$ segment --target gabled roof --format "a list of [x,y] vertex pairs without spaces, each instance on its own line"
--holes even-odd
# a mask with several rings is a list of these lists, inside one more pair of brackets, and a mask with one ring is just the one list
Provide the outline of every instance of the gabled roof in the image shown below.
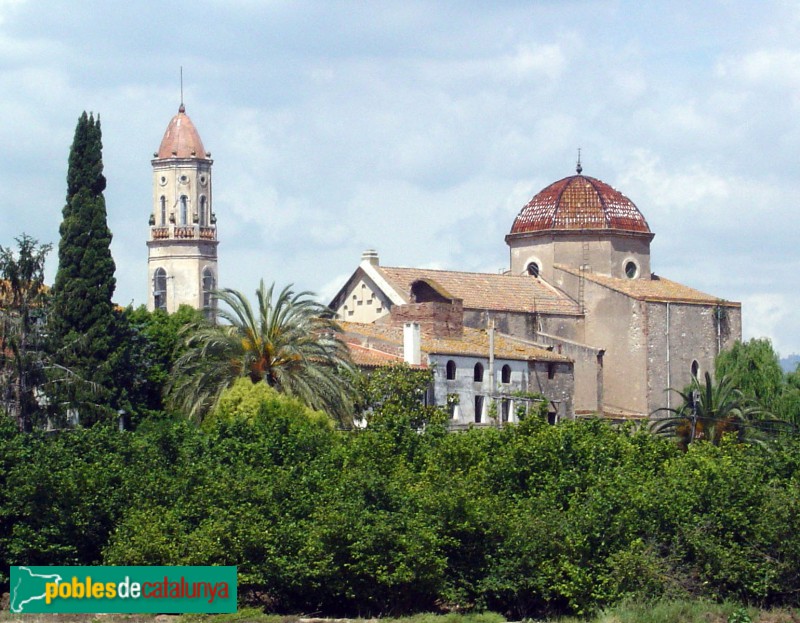
[[412,268],[374,266],[375,269],[407,303],[412,283],[419,280],[433,281],[438,284],[454,297],[463,299],[463,308],[498,311],[576,315],[581,315],[580,305],[565,294],[543,280],[529,275],[478,273]]
[[[480,357],[489,357],[489,337],[486,331],[464,327],[464,333],[462,337],[440,338],[421,335],[421,351],[431,355],[458,355]],[[494,356],[498,359],[529,361],[571,362],[570,358],[553,352],[523,340],[495,332],[494,341]],[[352,341],[348,336],[356,335],[367,339],[371,343],[369,348],[383,343],[402,348],[403,342],[403,327],[377,323],[361,323],[339,322],[345,333],[345,341],[349,346]]]
[[690,287],[659,276],[653,273],[650,278],[632,279],[617,278],[588,272],[583,272],[565,265],[555,264],[555,268],[578,277],[582,276],[587,280],[612,290],[619,292],[637,300],[657,302],[675,302],[691,304],[710,304],[731,307],[741,307],[741,303],[728,301],[702,292]]
[[330,307],[334,307],[348,291],[352,284],[356,283],[360,279],[369,278],[376,286],[388,299],[394,305],[401,305],[407,303],[407,297],[403,296],[393,288],[391,284],[387,282],[384,275],[379,271],[377,267],[367,262],[362,261],[354,272],[340,289],[329,304]]

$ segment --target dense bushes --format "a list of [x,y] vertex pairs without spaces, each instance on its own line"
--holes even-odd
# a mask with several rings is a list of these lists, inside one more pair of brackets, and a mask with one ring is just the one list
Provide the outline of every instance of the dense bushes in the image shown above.
[[434,422],[418,433],[398,410],[386,412],[364,431],[341,433],[298,403],[274,393],[252,400],[248,389],[236,387],[222,414],[202,430],[178,421],[145,422],[135,433],[97,427],[51,435],[19,434],[6,422],[0,425],[0,574],[13,564],[238,564],[242,598],[281,611],[368,614],[446,609],[494,609],[518,618],[546,612],[585,612],[629,598],[668,596],[742,600],[763,605],[795,604],[800,586],[800,443],[791,439],[772,449],[724,443],[718,448],[699,441],[683,455],[669,442],[650,435],[616,430],[601,422],[587,421],[548,426],[534,417],[515,427],[447,434]]

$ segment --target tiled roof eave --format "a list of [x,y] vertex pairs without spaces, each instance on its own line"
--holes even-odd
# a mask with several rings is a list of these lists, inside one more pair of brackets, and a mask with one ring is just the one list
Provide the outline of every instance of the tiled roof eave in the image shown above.
[[[572,363],[573,360],[563,355],[551,354],[532,355],[512,354],[502,352],[498,353],[496,352],[494,358],[497,360],[522,361],[529,362],[542,361],[564,363]],[[423,348],[423,351],[433,356],[439,355],[446,356],[468,356],[473,357],[488,358],[488,350],[477,348],[472,349],[444,348]]]
[[151,164],[154,165],[167,162],[171,164],[190,164],[199,161],[204,161],[209,163],[213,163],[213,159],[205,156],[175,156],[171,155],[166,157],[158,157],[151,159]]
[[489,307],[485,306],[477,307],[464,307],[464,311],[484,311],[488,310],[494,312],[504,312],[524,314],[545,314],[550,317],[564,316],[575,317],[579,317],[585,315],[580,309],[552,311],[546,303],[539,306],[533,306],[528,308],[495,306]]
[[[427,355],[460,356],[487,358],[489,353],[488,338],[484,332],[474,329],[464,329],[467,334],[463,337],[443,338],[430,337],[423,335],[421,341],[421,351]],[[495,345],[495,358],[500,360],[531,361],[573,362],[568,356],[551,352],[540,347],[525,344],[522,348],[516,346],[503,344],[502,340],[510,340],[514,343],[515,339],[498,333]],[[380,325],[342,322],[341,324],[346,336],[361,336],[398,347],[403,346],[403,334],[400,328]],[[358,349],[376,352],[376,349],[348,341],[348,343],[353,343]],[[481,335],[476,343],[474,336],[470,339],[470,333]]]
[[710,305],[718,305],[724,307],[737,308],[741,308],[741,302],[734,302],[723,299],[714,298],[704,299],[690,299],[678,297],[656,297],[647,295],[639,296],[627,295],[645,302],[662,303],[674,303],[705,306]]
[[[677,294],[673,296],[661,294],[653,294],[631,291],[630,286],[635,284],[638,280],[627,281],[610,277],[606,277],[589,272],[582,273],[570,267],[560,264],[555,264],[554,268],[578,277],[584,277],[587,281],[611,291],[617,292],[629,298],[640,301],[647,302],[678,303],[692,305],[717,305],[734,308],[740,308],[742,304],[711,296],[693,288],[664,278],[660,278],[653,272],[653,280],[643,280],[647,283],[661,281],[673,284],[690,291],[696,292],[698,296],[688,297]],[[624,281],[624,286],[607,280]]]
[[620,229],[604,227],[605,228],[579,228],[571,229],[567,228],[535,229],[511,232],[505,236],[506,242],[518,239],[522,239],[537,236],[562,235],[609,235],[626,237],[643,238],[649,240],[654,239],[655,233],[648,231]]

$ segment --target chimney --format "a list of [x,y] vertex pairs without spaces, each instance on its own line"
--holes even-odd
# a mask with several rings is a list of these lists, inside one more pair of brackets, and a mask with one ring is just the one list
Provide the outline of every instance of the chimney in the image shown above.
[[361,263],[368,263],[374,266],[379,266],[379,256],[377,251],[373,249],[366,249],[362,254]]
[[420,327],[419,323],[413,322],[406,322],[404,325],[404,344],[403,353],[405,363],[412,365],[421,365],[421,348]]

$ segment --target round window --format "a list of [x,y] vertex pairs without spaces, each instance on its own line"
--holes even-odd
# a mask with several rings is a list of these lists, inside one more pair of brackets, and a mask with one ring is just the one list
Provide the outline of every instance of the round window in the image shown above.
[[159,181],[162,186],[166,184],[167,180],[167,178],[166,177],[162,175]]
[[628,279],[632,279],[636,278],[638,274],[638,267],[636,263],[632,261],[628,261],[625,265],[625,273]]
[[527,267],[528,274],[535,277],[539,277],[540,272],[540,268],[537,262],[530,262]]
[[180,182],[184,184],[187,183],[188,179],[189,178],[185,175],[181,175],[180,178]]
[[206,176],[205,175],[201,175],[199,178],[199,181],[201,185],[205,185],[207,180]]

